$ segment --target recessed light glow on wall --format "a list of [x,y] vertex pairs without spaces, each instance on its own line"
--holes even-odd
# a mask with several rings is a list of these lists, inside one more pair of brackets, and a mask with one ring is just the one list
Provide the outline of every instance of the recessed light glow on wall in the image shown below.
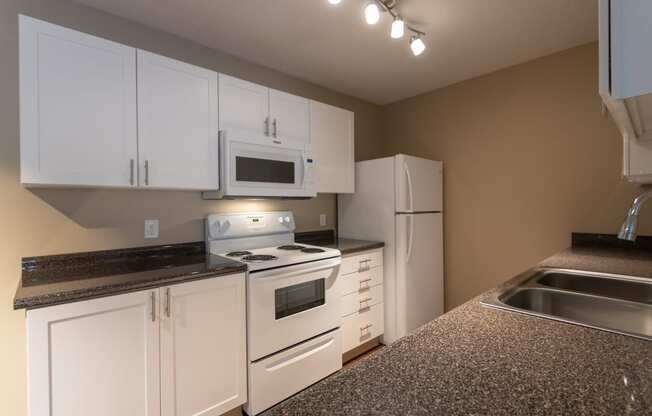
[[370,2],[372,3],[368,3],[364,10],[364,14],[367,24],[372,25],[377,24],[380,19],[380,11],[377,4],[374,2]]
[[[424,52],[426,48],[425,44],[422,39],[425,35],[425,32],[418,30],[408,24],[402,16],[398,13],[397,7],[400,0],[374,0],[368,2],[364,7],[363,12],[366,23],[370,25],[375,25],[380,21],[381,13],[384,12],[390,14],[393,19],[391,26],[390,35],[392,39],[399,39],[403,37],[406,30],[412,33],[409,43],[412,52],[414,56],[418,56]],[[338,5],[342,0],[327,0],[332,5]]]

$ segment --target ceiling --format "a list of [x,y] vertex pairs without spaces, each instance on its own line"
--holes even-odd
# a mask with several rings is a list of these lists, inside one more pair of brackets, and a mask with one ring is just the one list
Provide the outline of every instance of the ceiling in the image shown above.
[[344,0],[337,6],[330,5],[327,0],[74,0],[79,3],[159,29],[319,85],[378,104],[386,104],[597,39],[597,0],[401,0],[398,7],[401,14],[417,28],[428,33],[425,40],[428,49],[419,57],[412,57],[406,39],[394,40],[388,36],[391,19],[385,12],[376,26],[369,26],[363,21],[362,9],[365,4],[364,0]]

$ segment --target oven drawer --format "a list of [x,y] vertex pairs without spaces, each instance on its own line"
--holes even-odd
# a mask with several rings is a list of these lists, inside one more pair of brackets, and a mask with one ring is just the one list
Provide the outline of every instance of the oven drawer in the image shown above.
[[342,349],[343,353],[347,352],[356,347],[370,340],[383,334],[384,330],[384,312],[383,310],[384,304],[380,303],[362,311],[347,316],[343,318],[342,335]]
[[371,287],[379,285],[383,283],[383,267],[377,267],[366,271],[345,275],[338,276],[339,282],[340,295],[345,295],[357,292],[368,291]]
[[341,306],[342,316],[344,317],[357,312],[364,311],[372,306],[383,302],[383,285],[377,285],[368,289],[355,292],[342,296],[341,301],[342,301]]
[[249,368],[249,401],[244,407],[249,415],[255,415],[313,384],[342,368],[342,358],[341,329],[335,330],[251,364]]
[[365,271],[374,268],[383,266],[382,248],[377,250],[370,251],[343,258],[339,274],[344,275],[352,273]]

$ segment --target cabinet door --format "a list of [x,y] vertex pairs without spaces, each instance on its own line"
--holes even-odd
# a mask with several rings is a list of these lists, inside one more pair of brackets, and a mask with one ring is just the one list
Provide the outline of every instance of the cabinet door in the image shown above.
[[270,90],[269,96],[270,108],[270,116],[272,123],[271,131],[273,138],[285,142],[293,142],[300,146],[309,144],[310,140],[310,104],[308,99],[283,92],[275,90]]
[[162,299],[163,317],[161,329],[162,416],[217,416],[246,402],[245,278],[242,274],[186,283],[162,289]]
[[241,139],[258,140],[267,140],[270,134],[269,105],[269,88],[222,74],[219,74],[219,117],[220,129],[225,131],[229,134]]
[[214,190],[219,187],[218,166],[218,116],[217,99],[218,81],[216,72],[144,51],[138,49],[138,115],[140,175],[140,186],[155,188],[202,190]]
[[136,69],[136,49],[24,16],[20,16],[20,50],[21,182],[28,185],[51,185],[129,187],[136,185],[134,166],[137,156]]
[[157,416],[160,412],[159,369],[159,324],[157,316],[156,296],[157,290],[127,294],[27,311],[28,369],[28,412],[30,416],[50,416],[54,415],[81,416],[93,415],[98,416]]
[[314,101],[310,101],[310,138],[313,152],[316,162],[316,189],[318,193],[354,193],[354,172],[355,168],[354,151],[354,114],[349,111]]

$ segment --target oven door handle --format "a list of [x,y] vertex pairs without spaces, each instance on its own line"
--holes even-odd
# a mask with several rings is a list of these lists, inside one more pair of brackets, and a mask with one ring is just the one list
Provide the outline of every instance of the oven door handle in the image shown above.
[[271,372],[276,371],[287,366],[297,362],[305,359],[331,346],[334,342],[334,337],[329,337],[331,338],[325,340],[314,346],[312,346],[308,349],[304,350],[283,358],[270,364],[270,366],[266,367],[266,371]]
[[339,267],[341,260],[340,256],[335,258],[319,261],[312,263],[307,263],[286,267],[281,267],[274,269],[265,271],[255,272],[253,273],[256,279],[262,278],[267,279],[284,278],[300,274],[308,273],[327,269]]

